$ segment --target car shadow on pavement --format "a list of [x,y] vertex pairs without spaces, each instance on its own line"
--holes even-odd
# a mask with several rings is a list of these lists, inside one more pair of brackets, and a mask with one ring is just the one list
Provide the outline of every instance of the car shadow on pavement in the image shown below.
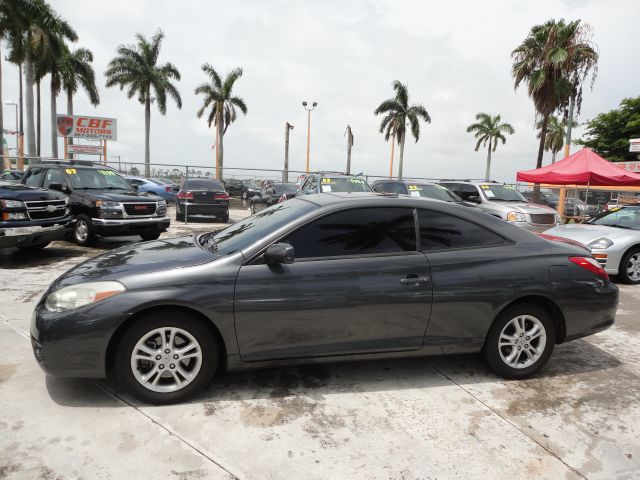
[[[239,401],[261,399],[281,399],[287,397],[301,395],[316,399],[338,393],[360,393],[451,386],[452,382],[463,386],[482,383],[510,382],[498,377],[491,372],[480,355],[449,355],[451,356],[357,361],[352,362],[283,367],[224,373],[216,377],[209,387],[189,403],[194,404],[205,403],[214,409],[216,402]],[[587,341],[579,340],[557,346],[547,366],[533,378],[542,383],[576,375],[586,375],[620,366],[621,362],[615,357]],[[51,398],[59,405],[73,407],[121,407],[126,405],[106,392],[115,392],[130,404],[142,405],[119,391],[116,386],[107,381],[96,381],[80,379],[62,379],[47,376],[46,385]]]

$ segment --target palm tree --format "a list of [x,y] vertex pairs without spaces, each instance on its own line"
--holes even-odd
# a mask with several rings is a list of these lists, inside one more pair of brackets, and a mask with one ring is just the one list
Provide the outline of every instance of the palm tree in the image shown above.
[[501,119],[500,115],[493,116],[486,113],[478,113],[476,116],[477,123],[470,125],[467,129],[467,133],[475,132],[475,138],[478,139],[474,151],[478,151],[481,145],[485,147],[488,143],[485,180],[490,180],[491,153],[495,152],[499,139],[503,144],[507,143],[504,134],[512,135],[516,132],[510,123],[500,123]]
[[385,141],[391,136],[398,142],[400,149],[400,154],[398,176],[401,180],[403,173],[403,157],[407,123],[409,124],[411,131],[416,143],[419,139],[420,135],[420,119],[427,123],[431,123],[431,119],[425,108],[420,104],[409,106],[409,99],[407,86],[396,79],[392,84],[393,88],[396,92],[395,97],[384,101],[375,109],[374,115],[386,114],[383,118],[379,130],[380,133],[385,133]]
[[222,171],[224,163],[223,158],[223,137],[227,129],[237,118],[236,107],[245,115],[247,114],[247,107],[243,99],[233,95],[233,88],[235,83],[243,74],[242,68],[235,68],[225,76],[224,81],[214,68],[206,63],[201,66],[203,72],[209,77],[210,82],[201,84],[195,90],[195,94],[204,94],[204,103],[197,113],[197,117],[201,118],[207,108],[211,107],[207,120],[209,128],[213,123],[216,127],[216,178],[222,179],[223,175]]
[[[137,94],[138,101],[145,106],[145,174],[148,178],[150,172],[150,150],[149,146],[151,102],[155,101],[161,114],[166,115],[167,95],[172,97],[179,109],[183,106],[180,95],[172,80],[180,80],[180,73],[174,65],[168,62],[158,66],[158,58],[164,34],[159,30],[149,41],[140,34],[136,34],[137,45],[120,45],[117,50],[117,56],[111,60],[105,73],[107,87],[119,86],[121,90],[128,88],[127,94],[129,99]],[[155,95],[152,99],[152,88]]]
[[35,136],[33,88],[34,84],[34,64],[37,59],[47,55],[57,42],[64,40],[74,41],[78,39],[74,29],[52,9],[50,5],[44,0],[2,0],[10,14],[9,19],[11,26],[9,37],[12,58],[20,62],[24,61],[25,81],[26,92],[25,93],[28,155],[35,156]]
[[579,93],[581,98],[581,90],[576,90],[591,68],[591,61],[586,61],[586,52],[590,45],[585,44],[579,20],[567,23],[563,20],[549,20],[545,24],[533,26],[525,40],[512,53],[513,60],[512,73],[516,90],[522,82],[527,83],[529,95],[533,100],[537,115],[540,119],[540,140],[537,161],[537,168],[541,167],[549,118],[556,109],[566,108],[571,98]]
[[[546,131],[545,144],[544,149],[552,152],[552,164],[555,163],[557,153],[563,148],[565,136],[567,121],[558,119],[556,116],[550,116]],[[536,128],[541,129],[541,121],[537,121]],[[542,130],[538,134],[538,139],[540,137]]]
[[[67,115],[73,115],[73,97],[81,86],[88,95],[91,104],[96,107],[99,103],[99,95],[95,81],[95,74],[91,64],[93,61],[93,55],[91,51],[85,48],[79,48],[72,51],[65,47],[59,62],[59,70],[62,89],[66,92],[67,98]],[[73,138],[69,138],[68,143],[73,145]]]

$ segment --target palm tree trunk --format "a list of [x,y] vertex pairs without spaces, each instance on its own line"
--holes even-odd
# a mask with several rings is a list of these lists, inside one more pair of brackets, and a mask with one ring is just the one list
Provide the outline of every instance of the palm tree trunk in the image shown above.
[[57,127],[57,101],[57,95],[55,87],[53,75],[51,77],[50,89],[51,117],[51,150],[53,158],[58,158],[58,150]]
[[[25,84],[26,90],[25,94],[26,112],[26,117],[27,155],[34,158],[36,153],[35,146],[35,133],[34,110],[34,97],[33,93],[34,79],[34,68],[31,56],[30,48],[25,48]],[[31,44],[31,36],[29,33],[26,40],[28,46]]]
[[394,159],[395,139],[395,132],[394,132],[391,137],[391,148],[390,161],[389,178],[391,179],[393,176],[393,167]]
[[485,180],[488,181],[490,180],[491,157],[491,153],[492,143],[490,138],[488,149],[487,159],[486,166]]
[[556,157],[557,153],[554,149],[552,152],[552,164],[554,164],[556,160]]
[[223,180],[224,175],[223,174],[223,168],[224,164],[223,155],[224,150],[223,149],[223,138],[224,132],[222,118],[222,110],[220,107],[218,110],[219,120],[217,123],[217,127],[219,131],[218,139],[219,143],[216,147],[218,150],[218,155],[219,163],[218,168],[219,176],[219,180]]
[[399,163],[398,178],[401,179],[403,178],[403,158],[404,148],[405,142],[406,132],[402,132],[400,142]]
[[[541,127],[539,149],[537,159],[536,168],[542,168],[542,163],[545,143],[550,113],[545,113],[543,119]],[[534,198],[539,198],[540,188],[540,184],[535,184],[533,190]]]
[[147,93],[145,103],[145,176],[150,178],[150,102],[151,102],[150,98],[149,93]]
[[[71,91],[67,91],[67,115],[73,115],[73,95]],[[73,139],[74,138],[70,137],[67,140],[67,146],[73,144]],[[73,159],[73,154],[66,153],[69,159]]]
[[40,78],[36,82],[36,154],[39,158],[41,154],[41,101]]
[[1,61],[2,57],[1,48],[1,41],[0,43],[0,157],[2,158],[2,162],[0,166],[3,169],[8,168],[6,165],[6,161],[4,145],[4,141],[3,128],[4,128],[3,121],[3,107],[4,105],[2,101],[2,66]]

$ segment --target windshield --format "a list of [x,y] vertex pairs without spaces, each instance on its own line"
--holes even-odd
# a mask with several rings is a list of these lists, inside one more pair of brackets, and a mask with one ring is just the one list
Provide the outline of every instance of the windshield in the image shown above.
[[320,184],[321,188],[321,192],[325,193],[332,192],[368,192],[372,191],[371,187],[362,179],[350,177],[334,177],[336,178],[323,177]]
[[274,190],[275,188],[275,193],[279,195],[287,193],[295,193],[297,190],[297,186],[294,184],[278,184],[273,186]]
[[72,189],[113,189],[130,191],[132,188],[128,181],[114,171],[107,169],[79,168],[76,167],[72,168],[64,168],[69,179]]
[[592,224],[616,227],[636,230],[640,230],[640,207],[617,207],[609,210],[596,217],[588,222]]
[[246,180],[242,181],[242,183],[245,187],[252,188],[261,188],[257,181],[255,180]]
[[215,253],[225,255],[244,249],[274,231],[318,206],[306,201],[293,199],[286,202],[277,204],[228,227],[222,231],[203,234],[198,239],[200,245]]
[[526,202],[527,200],[523,197],[521,193],[516,190],[515,186],[498,184],[481,184],[480,187],[486,198],[493,201],[518,201]]
[[183,186],[183,190],[194,190],[221,191],[225,190],[224,186],[219,182],[215,181],[203,180],[187,180]]
[[410,196],[417,196],[450,202],[459,202],[462,200],[445,187],[437,184],[408,184],[407,186]]

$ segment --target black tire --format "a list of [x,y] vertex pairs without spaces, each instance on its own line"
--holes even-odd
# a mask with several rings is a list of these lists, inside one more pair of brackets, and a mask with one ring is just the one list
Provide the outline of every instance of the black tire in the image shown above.
[[17,248],[22,251],[25,252],[36,252],[40,251],[49,245],[52,242],[43,242],[45,243],[34,244],[22,246],[18,246]]
[[[113,366],[113,374],[119,386],[134,397],[144,402],[154,404],[168,404],[182,402],[192,398],[208,386],[217,370],[219,363],[220,350],[214,336],[204,324],[189,313],[170,311],[151,313],[140,318],[124,332],[116,348]],[[142,385],[135,377],[131,363],[131,357],[135,346],[144,336],[155,329],[172,327],[180,329],[187,332],[196,340],[200,347],[202,355],[202,360],[199,370],[193,379],[182,388],[168,392],[159,392],[151,390]],[[165,380],[172,381],[171,376],[166,376]],[[172,362],[170,353],[168,362]],[[168,367],[163,374],[167,375]]]
[[637,263],[640,261],[640,248],[634,248],[626,252],[622,259],[620,263],[618,275],[620,279],[623,283],[630,284],[640,284],[640,278],[635,279],[630,277],[628,270],[630,261],[633,256]]
[[[543,367],[548,360],[553,350],[555,342],[555,330],[554,323],[548,312],[538,305],[529,303],[521,303],[506,308],[496,319],[492,325],[486,338],[483,352],[487,361],[496,374],[507,379],[522,379],[531,376]],[[537,319],[539,323],[544,329],[544,335],[545,341],[540,354],[536,357],[534,362],[527,366],[522,357],[527,360],[530,354],[524,351],[535,352],[537,347],[541,347],[541,337],[532,340],[529,345],[527,336],[511,330],[507,326],[513,319],[525,315]],[[499,340],[505,326],[508,330],[504,333],[515,335],[519,346],[513,345],[499,346]],[[516,360],[520,367],[510,366],[502,357],[516,350],[523,353],[516,354]],[[534,325],[530,319],[524,324],[530,327]]]
[[75,242],[79,245],[84,246],[92,246],[96,243],[97,239],[93,225],[90,217],[86,215],[78,215],[75,226],[73,234],[73,238]]
[[176,213],[176,214],[175,218],[177,222],[184,222],[185,219],[184,214]]
[[220,217],[222,222],[224,223],[228,223],[229,221],[229,212],[227,212]]
[[145,241],[157,240],[161,235],[161,232],[156,232],[152,233],[148,233],[142,234],[139,236]]

